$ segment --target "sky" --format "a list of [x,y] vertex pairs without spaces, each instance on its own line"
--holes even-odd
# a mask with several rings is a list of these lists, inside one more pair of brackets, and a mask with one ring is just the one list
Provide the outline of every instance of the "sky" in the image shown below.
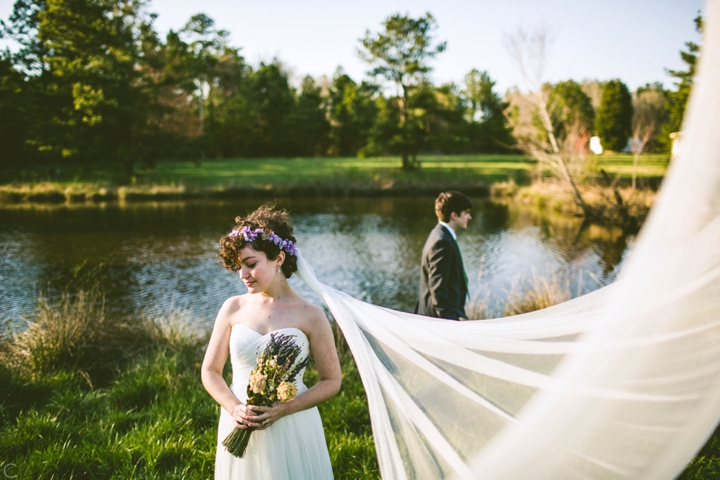
[[[215,20],[217,27],[230,31],[230,44],[241,48],[242,54],[252,66],[278,58],[292,73],[293,83],[298,84],[303,76],[332,76],[339,65],[355,80],[363,79],[368,68],[358,57],[357,50],[366,31],[378,32],[384,19],[396,12],[416,17],[430,11],[437,21],[436,39],[447,42],[447,49],[431,62],[433,81],[461,83],[466,73],[473,68],[487,71],[501,93],[514,86],[522,86],[522,80],[504,45],[504,37],[522,27],[529,31],[543,26],[553,32],[554,39],[548,58],[547,81],[621,78],[632,90],[649,82],[659,81],[669,88],[673,80],[664,69],[684,69],[679,53],[687,41],[700,42],[700,35],[695,31],[693,19],[705,7],[702,0],[445,0],[369,0],[349,2],[342,0],[274,0],[263,2],[243,0],[151,0],[148,10],[157,14],[156,29],[164,35],[170,29],[179,30],[194,13],[205,13]],[[12,9],[13,0],[0,0],[0,18],[7,18]]]

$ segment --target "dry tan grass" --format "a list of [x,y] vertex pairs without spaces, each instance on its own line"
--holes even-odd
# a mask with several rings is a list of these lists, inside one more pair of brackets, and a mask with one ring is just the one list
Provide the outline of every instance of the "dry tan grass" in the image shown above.
[[537,272],[533,271],[529,282],[523,282],[518,278],[512,283],[504,308],[504,315],[509,316],[527,313],[549,307],[566,301],[571,298],[571,290],[569,284],[561,280],[558,275],[552,275],[548,277],[542,277]]
[[198,348],[204,343],[203,335],[193,330],[187,312],[173,311],[161,316],[142,316],[132,319],[110,319],[105,312],[103,295],[97,288],[91,288],[75,294],[65,293],[56,300],[51,302],[41,296],[34,314],[24,321],[25,325],[10,333],[0,343],[0,361],[6,369],[11,370],[24,377],[31,379],[62,370],[79,372],[90,383],[96,380],[102,381],[111,377],[114,370],[133,357],[158,348],[173,351]]
[[189,192],[184,185],[179,185],[173,184],[171,185],[134,186],[124,186],[117,189],[117,196],[119,201],[153,199],[160,199],[180,197]]
[[78,365],[88,363],[88,356],[94,355],[89,346],[98,344],[106,334],[107,324],[101,297],[85,291],[75,295],[64,294],[57,304],[53,305],[41,296],[34,317],[28,321],[25,329],[15,334],[10,349],[10,358],[15,366],[23,370],[32,377],[62,368],[72,368]]
[[497,182],[491,185],[490,190],[490,196],[493,198],[497,198],[512,197],[516,195],[518,190],[518,186],[513,179],[503,182]]
[[470,319],[489,319],[500,315],[509,316],[527,313],[546,308],[569,300],[573,297],[569,282],[563,280],[559,274],[553,274],[545,278],[534,271],[528,280],[517,276],[508,291],[507,297],[499,312],[491,307],[491,303],[487,294],[480,294],[473,297],[465,308]]
[[41,183],[23,184],[12,184],[0,186],[0,201],[13,203],[24,202],[52,203],[98,201],[109,200],[117,198],[117,187],[103,186],[96,184],[74,184],[67,186],[60,184],[48,182],[39,182]]
[[[655,200],[657,192],[649,189],[634,189],[630,187],[607,187],[594,184],[584,184],[579,188],[585,201],[595,213],[596,217],[602,217],[613,220],[621,220],[629,218],[640,219],[645,217]],[[567,187],[557,181],[545,180],[518,189],[514,199],[526,204],[532,204],[558,212],[580,215],[583,211],[575,204],[572,194]]]

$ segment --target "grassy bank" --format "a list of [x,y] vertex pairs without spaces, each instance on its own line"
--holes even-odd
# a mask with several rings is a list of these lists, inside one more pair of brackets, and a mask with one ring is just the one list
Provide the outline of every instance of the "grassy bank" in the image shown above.
[[[420,156],[422,168],[415,172],[403,172],[399,169],[400,161],[397,157],[355,158],[228,159],[198,161],[161,161],[151,170],[139,171],[132,178],[107,170],[87,170],[77,167],[65,167],[49,171],[45,169],[5,172],[0,179],[0,202],[63,202],[156,200],[186,198],[218,198],[239,197],[270,198],[280,196],[357,196],[433,194],[452,187],[474,195],[487,195],[491,184],[511,180],[520,185],[527,184],[537,166],[523,155],[457,155],[453,156]],[[592,156],[593,171],[605,170],[609,174],[627,180],[632,175],[632,155]],[[655,184],[664,174],[668,161],[666,155],[646,155],[641,157],[638,170],[639,178]]]
[[[201,386],[199,369],[207,336],[190,328],[189,319],[180,312],[163,318],[107,319],[103,311],[101,295],[91,292],[64,296],[55,305],[40,301],[36,314],[22,332],[4,335],[0,340],[0,453],[0,468],[13,463],[10,472],[18,478],[47,479],[84,478],[203,479],[212,478],[219,408]],[[379,477],[365,394],[354,363],[340,332],[336,330],[335,335],[343,373],[342,391],[320,407],[335,475],[338,479],[370,479]],[[516,314],[545,307],[571,297],[561,281],[534,277],[511,295],[503,313]],[[691,462],[680,478],[700,480],[720,477],[720,432],[716,432],[703,449]],[[317,372],[309,366],[304,380],[311,385],[317,378]],[[473,306],[481,314],[482,304]]]
[[[654,202],[657,194],[656,190],[650,188],[634,189],[627,185],[619,184],[607,186],[592,182],[586,182],[578,187],[584,201],[594,214],[594,218],[607,220],[614,222],[642,221],[646,216]],[[527,205],[533,205],[541,209],[572,215],[582,215],[583,211],[566,185],[552,179],[546,179],[542,182],[534,182],[529,185],[519,186],[512,181],[497,183],[491,186],[490,194],[493,199],[501,202],[507,199]]]
[[[22,333],[4,337],[0,344],[0,468],[12,463],[10,472],[18,478],[46,479],[89,478],[207,479],[212,477],[219,407],[205,391],[200,381],[199,368],[207,338],[188,329],[188,319],[179,314],[169,319],[149,318],[121,321],[107,319],[102,311],[101,298],[92,294],[65,295],[56,306],[41,301],[36,315]],[[340,336],[338,342],[344,378],[341,393],[320,407],[335,473],[338,479],[377,478],[378,473],[364,392],[352,359]],[[305,377],[310,384],[317,379],[317,372],[310,366]]]

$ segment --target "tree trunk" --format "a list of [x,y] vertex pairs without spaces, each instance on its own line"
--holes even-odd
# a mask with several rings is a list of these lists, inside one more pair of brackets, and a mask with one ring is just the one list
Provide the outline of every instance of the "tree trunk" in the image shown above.
[[204,135],[204,103],[203,92],[201,88],[199,96],[198,97],[199,115],[200,135]]
[[[200,138],[204,137],[205,132],[204,123],[205,119],[204,112],[204,84],[205,83],[201,82],[200,93],[198,97],[199,112],[200,134]],[[205,153],[204,148],[201,147],[201,151],[200,153],[201,159],[205,159]]]
[[585,216],[592,216],[593,212],[589,207],[584,201],[580,192],[575,182],[570,173],[564,160],[560,154],[557,154],[557,161],[561,168],[562,173],[566,180],[570,185],[573,191],[575,197],[575,201],[578,206],[582,209]]
[[401,127],[403,140],[402,151],[402,170],[407,172],[415,170],[415,167],[410,158],[408,123],[408,87],[401,83],[402,93],[402,98],[400,99]]
[[126,160],[122,162],[123,169],[126,175],[130,176],[131,178],[134,174],[134,161],[132,160]]
[[555,154],[557,164],[559,165],[563,176],[570,185],[574,195],[576,204],[581,208],[586,216],[592,216],[592,211],[585,202],[570,172],[560,151],[559,144],[554,134],[554,130],[547,107],[547,102],[540,103],[541,108],[539,112],[546,129],[553,151]]
[[414,170],[414,168],[411,161],[410,162],[410,157],[406,151],[402,155],[402,170],[405,171],[410,171]]
[[639,154],[640,153],[636,151],[634,154],[633,164],[632,183],[632,190],[636,189],[637,166],[638,162]]

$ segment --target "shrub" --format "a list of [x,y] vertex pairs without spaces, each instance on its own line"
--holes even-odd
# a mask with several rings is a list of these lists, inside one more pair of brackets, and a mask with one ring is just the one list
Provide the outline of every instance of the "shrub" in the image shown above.
[[597,112],[595,128],[603,146],[606,150],[621,151],[626,147],[628,139],[631,133],[633,112],[632,100],[626,85],[619,80],[610,80],[605,86]]

